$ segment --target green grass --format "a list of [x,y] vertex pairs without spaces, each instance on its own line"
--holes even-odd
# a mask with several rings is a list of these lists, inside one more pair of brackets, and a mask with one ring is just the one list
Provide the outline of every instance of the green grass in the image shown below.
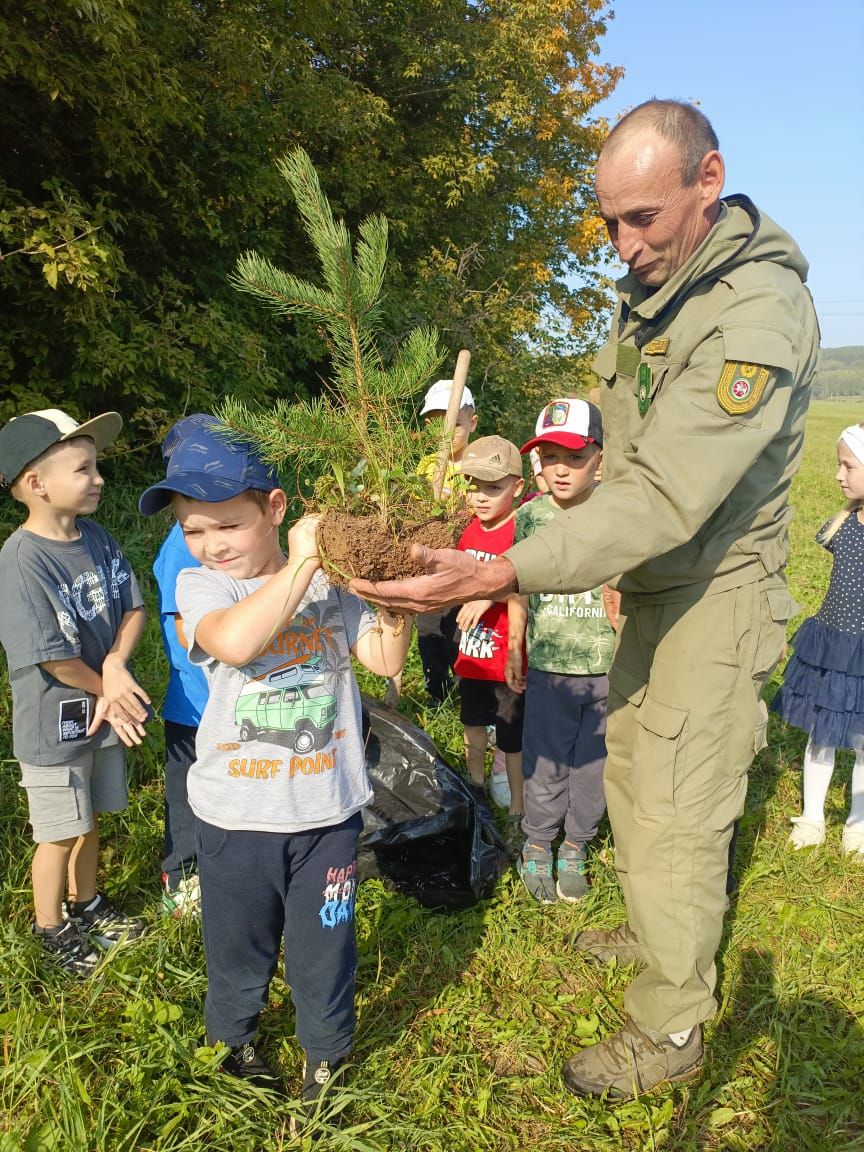
[[[789,816],[798,810],[803,736],[772,719],[769,748],[755,764],[737,858],[740,892],[728,920],[720,957],[720,1012],[708,1028],[705,1071],[699,1081],[617,1106],[573,1098],[561,1088],[561,1064],[570,1052],[618,1026],[628,971],[592,969],[571,953],[567,943],[584,925],[615,925],[624,915],[607,842],[596,846],[593,892],[583,906],[536,906],[508,874],[490,903],[457,915],[433,914],[373,881],[361,886],[357,908],[359,945],[357,1069],[351,1086],[336,1100],[344,1123],[317,1147],[432,1152],[603,1150],[770,1150],[780,1152],[864,1149],[864,920],[861,899],[864,865],[841,856],[838,837],[848,804],[849,756],[841,756],[830,797],[828,843],[824,850],[794,856],[785,847]],[[198,927],[158,919],[158,878],[161,840],[160,744],[158,725],[132,761],[132,801],[127,812],[104,820],[106,887],[153,923],[149,937],[109,955],[95,978],[82,986],[46,971],[29,936],[29,836],[9,738],[9,701],[0,695],[0,990],[0,1152],[170,1150],[244,1152],[299,1147],[287,1134],[291,1103],[280,1105],[213,1072],[214,1054],[199,1047],[205,975]],[[840,503],[834,478],[834,441],[841,428],[861,418],[860,404],[816,403],[810,417],[804,466],[798,480],[790,582],[804,613],[816,610],[824,593],[831,561],[813,542],[813,533]],[[118,486],[103,519],[124,544],[153,601],[149,562],[166,526],[136,517],[131,492]],[[264,1050],[294,1087],[301,1069],[288,990],[277,978],[262,1025]],[[425,715],[417,653],[411,652],[404,705],[457,761],[461,734],[455,712]],[[137,662],[139,677],[156,694],[164,678],[158,629],[152,616]]]

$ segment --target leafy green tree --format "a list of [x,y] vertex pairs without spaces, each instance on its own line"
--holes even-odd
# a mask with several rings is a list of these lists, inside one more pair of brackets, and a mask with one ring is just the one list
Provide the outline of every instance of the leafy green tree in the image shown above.
[[315,265],[276,174],[274,159],[298,143],[309,151],[336,210],[352,227],[376,211],[390,222],[392,262],[386,286],[385,326],[395,340],[419,324],[435,324],[449,349],[471,347],[482,414],[512,411],[505,398],[518,387],[535,408],[531,385],[537,357],[577,352],[591,341],[604,302],[591,283],[574,289],[571,273],[593,263],[603,239],[590,197],[591,168],[605,125],[591,120],[592,108],[611,88],[618,73],[595,62],[606,9],[604,0],[426,0],[300,0],[291,6],[268,0],[0,0],[0,296],[6,321],[0,335],[1,419],[24,408],[61,404],[81,413],[117,406],[143,443],[186,407],[209,407],[228,394],[268,403],[278,395],[315,395],[327,359],[314,322],[299,317],[287,329],[232,290],[227,278],[239,252],[249,247],[306,277]]

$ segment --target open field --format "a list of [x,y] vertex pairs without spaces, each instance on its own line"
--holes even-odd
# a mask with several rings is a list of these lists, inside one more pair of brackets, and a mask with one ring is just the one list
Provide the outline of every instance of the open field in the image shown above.
[[[433,914],[371,881],[361,887],[357,906],[359,949],[357,1063],[352,1085],[337,1098],[344,1123],[316,1147],[427,1152],[629,1150],[819,1152],[864,1149],[864,866],[840,853],[840,829],[848,807],[849,756],[841,756],[830,797],[828,842],[823,849],[794,856],[785,847],[789,816],[797,812],[803,736],[772,719],[769,748],[756,761],[735,864],[740,887],[727,920],[720,960],[720,1012],[707,1030],[707,1059],[700,1080],[618,1106],[572,1098],[560,1086],[561,1063],[579,1043],[589,1043],[618,1026],[627,971],[593,969],[568,951],[568,942],[582,927],[617,924],[624,916],[607,842],[596,846],[591,896],[580,906],[537,907],[508,874],[490,903],[457,915]],[[29,837],[10,744],[11,707],[5,687],[0,697],[0,1031],[0,1152],[197,1152],[260,1152],[292,1147],[287,1125],[291,1108],[213,1071],[213,1053],[199,1048],[205,976],[198,926],[159,919],[159,863],[161,851],[160,728],[132,760],[132,800],[128,811],[102,823],[108,890],[153,923],[148,938],[112,953],[92,980],[79,985],[46,971],[29,934]],[[831,561],[813,542],[813,533],[839,505],[833,443],[843,426],[864,418],[864,402],[819,402],[811,409],[804,466],[796,484],[790,585],[805,614],[819,607]],[[124,544],[153,602],[149,564],[167,523],[144,521],[134,513],[133,493],[119,485],[107,494],[101,518]],[[277,978],[263,1026],[263,1049],[293,1087],[301,1074],[289,993]],[[405,711],[416,716],[458,763],[460,735],[455,711],[426,716],[416,652],[407,670]],[[153,613],[136,667],[140,679],[157,697],[164,675]],[[4,532],[15,517],[6,503]]]

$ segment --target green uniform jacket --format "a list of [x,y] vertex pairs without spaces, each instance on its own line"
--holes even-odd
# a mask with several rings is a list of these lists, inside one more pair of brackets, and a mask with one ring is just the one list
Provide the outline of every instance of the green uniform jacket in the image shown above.
[[589,500],[505,553],[516,569],[520,592],[575,592],[590,589],[622,573],[616,583],[621,590],[663,600],[684,599],[753,582],[782,569],[788,556],[789,486],[800,463],[805,418],[818,354],[819,325],[805,282],[808,264],[792,239],[742,195],[723,200],[718,220],[701,245],[667,283],[651,292],[629,274],[616,283],[619,298],[610,338],[593,363],[601,380],[604,427],[603,482]]

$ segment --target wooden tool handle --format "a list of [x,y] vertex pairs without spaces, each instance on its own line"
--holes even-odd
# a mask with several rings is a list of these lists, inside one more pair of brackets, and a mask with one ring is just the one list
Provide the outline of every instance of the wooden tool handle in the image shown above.
[[440,500],[446,476],[453,433],[462,403],[462,398],[467,379],[471,356],[470,350],[462,349],[458,354],[453,377],[453,383],[446,412],[443,436],[433,476],[433,492],[436,500]]

